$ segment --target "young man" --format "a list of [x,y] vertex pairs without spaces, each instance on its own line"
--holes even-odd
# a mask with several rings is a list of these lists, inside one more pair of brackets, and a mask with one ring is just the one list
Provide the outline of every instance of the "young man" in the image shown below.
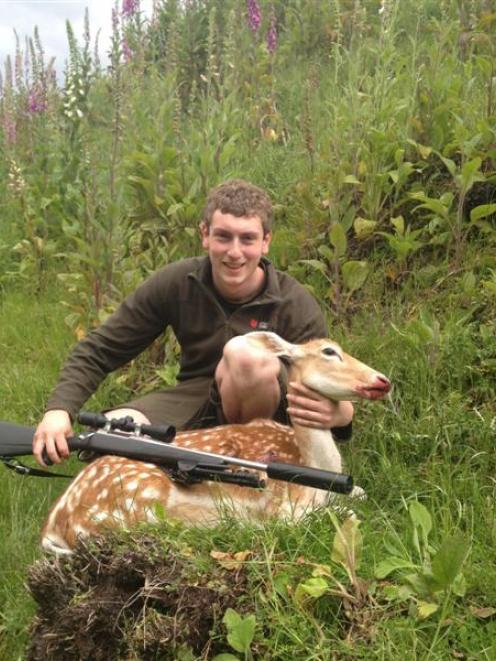
[[33,439],[33,452],[38,462],[43,465],[42,453],[45,448],[51,462],[58,463],[69,455],[66,438],[73,434],[72,423],[81,407],[108,374],[133,359],[154,341],[168,326],[172,327],[181,348],[181,360],[177,386],[136,399],[111,412],[113,416],[132,415],[137,423],[172,424],[179,429],[201,428],[234,422],[247,422],[256,417],[272,418],[286,424],[291,420],[312,427],[331,428],[338,437],[348,438],[354,409],[350,402],[332,403],[302,385],[287,384],[285,367],[279,359],[250,348],[242,335],[254,330],[272,330],[294,344],[327,334],[324,318],[318,305],[305,288],[285,273],[277,271],[266,257],[272,237],[273,208],[267,193],[244,180],[230,180],[212,190],[208,198],[200,228],[202,244],[208,256],[186,259],[167,265],[145,281],[104,324],[78,343],[66,363]]

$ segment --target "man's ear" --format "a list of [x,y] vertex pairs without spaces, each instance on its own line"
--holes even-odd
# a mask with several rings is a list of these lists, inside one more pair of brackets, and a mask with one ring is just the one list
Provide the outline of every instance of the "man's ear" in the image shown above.
[[272,232],[269,231],[264,235],[262,247],[262,254],[266,255],[269,251],[270,244],[272,239]]
[[209,245],[209,228],[205,221],[202,221],[199,226],[200,234],[202,241],[202,246],[204,249],[208,249]]

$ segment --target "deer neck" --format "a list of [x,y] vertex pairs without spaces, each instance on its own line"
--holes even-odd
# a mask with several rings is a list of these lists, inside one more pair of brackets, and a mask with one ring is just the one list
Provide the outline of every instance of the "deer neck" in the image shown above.
[[325,429],[315,429],[295,424],[294,427],[295,436],[301,456],[302,464],[312,467],[337,472],[341,472],[342,467],[341,456],[330,431]]
[[[341,472],[341,456],[333,438],[331,431],[326,429],[317,429],[294,424],[295,437],[297,441],[303,464],[313,467],[336,472]],[[294,364],[289,367],[288,378],[289,381],[302,382],[297,365]]]

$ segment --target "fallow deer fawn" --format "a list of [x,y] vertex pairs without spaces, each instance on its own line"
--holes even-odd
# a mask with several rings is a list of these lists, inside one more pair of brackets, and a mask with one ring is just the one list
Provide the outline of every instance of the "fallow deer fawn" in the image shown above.
[[[214,523],[219,520],[222,502],[228,503],[236,511],[252,518],[271,516],[300,516],[307,511],[327,503],[329,494],[317,489],[270,480],[264,490],[256,490],[229,484],[207,482],[186,486],[173,482],[163,470],[152,464],[114,456],[103,456],[84,468],[51,509],[41,535],[43,549],[59,553],[71,553],[78,538],[96,534],[108,527],[126,527],[141,521],[156,522],[156,504],[160,503],[168,516],[190,523]],[[341,456],[329,431],[296,425],[292,428],[267,420],[255,420],[245,425],[227,425],[209,429],[179,432],[173,443],[184,447],[257,461],[273,460],[341,472]],[[391,386],[386,377],[345,353],[336,343],[326,339],[316,339],[301,345],[290,344],[272,332],[252,332],[245,337],[256,346],[286,359],[289,363],[289,380],[299,382],[333,400],[380,399],[388,393]]]

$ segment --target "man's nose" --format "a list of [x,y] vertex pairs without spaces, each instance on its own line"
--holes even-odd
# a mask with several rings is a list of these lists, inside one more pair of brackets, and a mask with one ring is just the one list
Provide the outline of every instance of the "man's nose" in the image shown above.
[[228,252],[229,256],[237,257],[241,255],[241,245],[238,239],[234,239],[230,242]]

